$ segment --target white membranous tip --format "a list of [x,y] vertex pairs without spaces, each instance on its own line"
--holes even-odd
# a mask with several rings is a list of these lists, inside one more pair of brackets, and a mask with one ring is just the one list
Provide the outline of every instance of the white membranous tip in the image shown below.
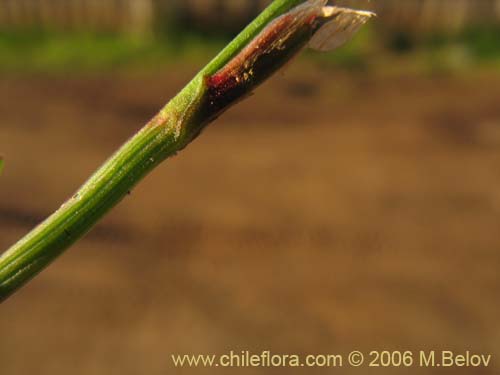
[[338,48],[350,40],[369,19],[377,15],[373,12],[357,10],[347,8],[332,6],[324,6],[322,9],[322,17],[325,23],[322,25],[312,38],[309,44],[310,48],[320,51],[330,51]]

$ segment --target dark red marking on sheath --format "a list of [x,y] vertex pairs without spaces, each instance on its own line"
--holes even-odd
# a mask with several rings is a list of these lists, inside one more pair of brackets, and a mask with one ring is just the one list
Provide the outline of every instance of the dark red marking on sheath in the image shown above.
[[222,108],[230,102],[236,100],[241,96],[249,93],[252,88],[263,81],[286,61],[292,53],[296,53],[301,48],[296,48],[295,44],[304,45],[306,40],[305,35],[311,36],[315,28],[317,18],[321,13],[323,1],[319,0],[313,3],[304,4],[293,9],[270,23],[235,57],[213,76],[207,77],[207,83],[209,94],[209,100],[215,112]]
[[278,35],[288,28],[294,19],[294,15],[285,14],[274,21],[268,26],[246,47],[222,69],[209,79],[209,86],[220,86],[231,77],[235,78],[240,76],[242,71],[249,68],[253,61],[255,61],[258,56],[263,53],[275,42]]

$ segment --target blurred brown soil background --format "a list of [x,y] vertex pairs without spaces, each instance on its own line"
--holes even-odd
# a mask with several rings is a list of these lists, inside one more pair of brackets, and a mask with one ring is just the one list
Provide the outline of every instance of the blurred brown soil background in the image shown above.
[[[450,374],[498,374],[500,370],[500,252],[500,75],[494,72],[431,76],[383,75],[337,72],[302,61],[261,89],[253,97],[228,112],[186,150],[160,167],[127,197],[97,228],[30,284],[0,307],[0,374],[188,374],[221,373],[208,369],[173,369],[170,354],[225,353],[230,350],[272,351],[276,353],[347,353],[352,350],[468,350],[494,356],[488,369],[395,369],[379,373]],[[184,67],[159,74],[19,75],[0,76],[0,146],[7,165],[0,182],[0,250],[8,247],[72,194],[88,175],[160,108],[197,70]],[[304,369],[297,373],[325,373],[362,374],[364,369]],[[230,370],[226,373],[290,374],[292,369]]]

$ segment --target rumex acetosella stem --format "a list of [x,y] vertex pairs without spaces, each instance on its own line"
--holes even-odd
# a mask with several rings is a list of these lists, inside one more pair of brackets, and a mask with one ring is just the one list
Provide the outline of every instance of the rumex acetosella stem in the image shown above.
[[[316,34],[322,37],[314,43],[322,48],[326,39],[321,34],[330,33],[325,24],[327,20],[334,20],[347,13],[352,19],[352,14],[335,7],[326,7],[326,0],[276,0],[238,36],[142,129],[115,153],[80,189],[76,194],[47,219],[0,257],[0,301],[4,300],[44,269],[64,251],[84,235],[112,208],[124,198],[136,184],[161,162],[186,147],[208,124],[240,99],[251,93],[253,89],[268,78],[307,45]],[[342,26],[343,33],[348,29]]]

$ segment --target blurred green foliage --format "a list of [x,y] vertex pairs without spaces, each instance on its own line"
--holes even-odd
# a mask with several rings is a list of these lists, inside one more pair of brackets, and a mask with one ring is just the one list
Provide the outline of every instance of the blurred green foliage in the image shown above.
[[500,33],[500,26],[485,26],[481,25],[467,28],[457,33],[441,32],[418,33],[404,30],[381,30],[373,25],[366,25],[354,40],[334,53],[326,54],[309,54],[320,61],[330,63],[337,67],[341,67],[350,70],[366,70],[375,65],[389,69],[394,69],[403,62],[407,67],[421,71],[449,71],[453,70],[492,66],[496,67],[500,66],[500,44],[498,40]]
[[[195,64],[200,64],[214,55],[232,37],[229,35],[201,33],[190,30],[169,27],[155,36],[141,37],[122,34],[85,32],[61,32],[40,30],[20,31],[6,30],[0,31],[0,71],[69,71],[141,68],[156,67],[179,61],[191,61]],[[424,69],[439,70],[474,67],[481,65],[500,65],[500,45],[498,38],[500,27],[490,26],[470,27],[458,33],[435,33],[421,34],[397,30],[379,30],[376,25],[369,25],[350,43],[334,53],[324,54],[310,53],[306,55],[327,65],[350,70],[366,70],[375,63],[383,63],[388,66],[393,65],[402,57],[408,57],[407,61]]]
[[479,26],[467,28],[455,35],[439,34],[428,34],[424,40],[424,45],[429,49],[435,51],[446,47],[450,45],[460,45],[467,49],[467,51],[474,59],[483,61],[493,59],[500,59],[500,27],[489,25],[487,26]]
[[170,38],[166,35],[152,38],[136,37],[124,34],[111,33],[77,32],[66,33],[40,30],[20,31],[0,31],[0,70],[7,71],[50,71],[87,70],[100,70],[136,67],[144,67],[172,62],[180,59],[205,60],[225,45],[225,40],[221,38],[207,38],[200,34],[188,33],[177,34],[176,38]]

